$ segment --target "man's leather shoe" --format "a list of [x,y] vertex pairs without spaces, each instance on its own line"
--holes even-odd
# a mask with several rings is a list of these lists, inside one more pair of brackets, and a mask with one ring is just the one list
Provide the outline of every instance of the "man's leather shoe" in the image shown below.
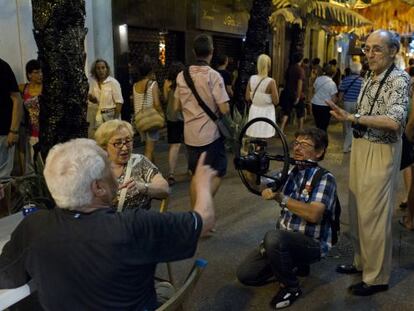
[[342,264],[343,265],[338,265],[336,268],[336,272],[344,274],[355,274],[363,272],[358,270],[357,270],[355,266],[354,265],[350,265]]
[[353,295],[360,296],[369,296],[379,292],[388,290],[388,284],[376,285],[369,285],[363,282],[360,282],[349,287],[350,290]]
[[365,283],[363,282],[358,282],[360,283],[352,284],[352,285],[348,287],[348,290],[352,292],[354,288],[356,288],[361,286]]

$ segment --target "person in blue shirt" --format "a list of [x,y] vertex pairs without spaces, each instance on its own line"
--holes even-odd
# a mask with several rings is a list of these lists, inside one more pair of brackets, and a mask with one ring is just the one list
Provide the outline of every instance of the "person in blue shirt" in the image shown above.
[[[343,102],[344,108],[347,111],[352,114],[356,113],[356,107],[363,79],[360,74],[362,67],[360,63],[355,62],[351,62],[350,65],[351,74],[344,77],[340,84],[339,89],[339,102]],[[346,153],[350,152],[352,143],[352,133],[351,122],[344,122],[343,125],[344,141],[343,148],[343,152]]]
[[[266,187],[264,182],[259,186],[262,191],[262,197],[267,200],[275,200],[280,205],[281,211],[275,229],[268,231],[263,240],[242,262],[237,269],[237,277],[240,282],[249,286],[260,286],[266,284],[274,277],[279,283],[281,287],[271,301],[272,308],[278,309],[289,306],[302,294],[297,275],[307,275],[309,271],[309,265],[326,256],[332,245],[332,235],[331,224],[333,218],[336,201],[336,182],[334,176],[327,171],[312,188],[312,179],[320,168],[318,165],[304,167],[296,165],[290,172],[287,180],[281,190],[276,192]],[[293,158],[298,161],[307,161],[320,162],[324,157],[328,144],[328,137],[325,131],[315,128],[296,131],[293,143]]]

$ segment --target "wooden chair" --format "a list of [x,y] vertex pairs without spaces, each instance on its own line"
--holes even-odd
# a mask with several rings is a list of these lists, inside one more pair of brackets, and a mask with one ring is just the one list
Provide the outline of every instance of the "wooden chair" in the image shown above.
[[184,283],[171,298],[155,311],[173,311],[177,310],[181,307],[185,300],[190,294],[193,290],[204,269],[208,263],[206,260],[197,258]]
[[[166,263],[167,267],[168,279],[167,281],[171,283],[174,287],[175,285],[172,269],[171,264],[171,263],[168,262]],[[160,209],[159,212],[162,213],[166,212],[168,208],[168,198],[163,198],[160,205]]]

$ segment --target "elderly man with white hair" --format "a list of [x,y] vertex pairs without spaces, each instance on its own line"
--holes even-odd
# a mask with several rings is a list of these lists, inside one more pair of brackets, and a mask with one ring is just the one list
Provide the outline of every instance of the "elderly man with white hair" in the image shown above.
[[396,182],[400,166],[402,139],[402,133],[406,123],[408,99],[409,79],[407,73],[399,69],[393,64],[400,47],[399,37],[393,32],[385,30],[378,30],[370,33],[363,50],[366,56],[370,70],[365,79],[359,96],[355,114],[350,113],[336,106],[333,102],[327,101],[332,109],[331,113],[336,119],[353,123],[353,139],[350,159],[349,198],[350,234],[354,249],[354,258],[352,264],[340,265],[336,268],[339,273],[362,273],[362,281],[350,286],[349,289],[353,295],[366,296],[387,290],[391,272],[392,254],[392,235],[391,228],[393,208],[395,204]]
[[199,236],[209,231],[214,226],[214,212],[210,187],[215,173],[209,166],[204,165],[205,153],[201,156],[192,182],[197,195],[193,212],[163,214],[139,209],[128,210],[118,214],[113,207],[113,201],[117,191],[117,183],[110,169],[110,163],[105,152],[94,141],[86,139],[77,139],[56,146],[49,152],[44,172],[47,185],[58,207],[52,210],[40,210],[26,217],[13,232],[10,241],[6,244],[0,257],[0,288],[8,288],[20,286],[32,279],[38,291],[39,300],[44,310],[154,310],[157,306],[154,284],[154,273],[157,263],[183,259],[194,255]]
[[[363,80],[360,74],[362,67],[362,65],[358,62],[351,61],[350,66],[351,75],[344,77],[339,86],[339,92],[338,96],[339,98],[339,102],[343,102],[343,107],[348,113],[353,114],[356,112],[356,106],[362,83]],[[352,143],[352,131],[351,122],[344,122],[343,125],[344,142],[343,145],[343,152],[346,153],[350,152]]]

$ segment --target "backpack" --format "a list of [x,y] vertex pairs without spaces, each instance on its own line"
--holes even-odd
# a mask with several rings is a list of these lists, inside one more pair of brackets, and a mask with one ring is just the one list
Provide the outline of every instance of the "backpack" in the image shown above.
[[[332,232],[332,245],[335,245],[338,241],[338,237],[340,233],[340,223],[341,207],[339,199],[337,195],[336,196],[334,209],[332,213],[333,219],[331,217],[330,222],[330,224]],[[325,174],[329,173],[329,171],[319,166],[319,168],[314,175],[311,181],[310,185],[312,190],[314,189],[317,184],[319,184],[319,183],[321,179]],[[302,188],[301,191],[303,190]]]

